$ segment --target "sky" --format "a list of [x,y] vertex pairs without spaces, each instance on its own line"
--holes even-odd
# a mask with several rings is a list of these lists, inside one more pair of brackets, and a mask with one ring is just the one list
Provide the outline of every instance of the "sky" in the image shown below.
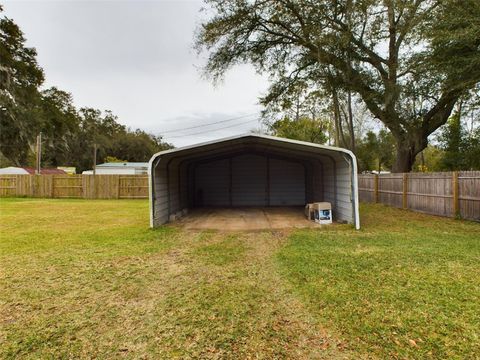
[[259,75],[248,65],[240,65],[229,71],[222,82],[216,85],[202,76],[201,69],[205,62],[206,54],[198,55],[193,48],[195,31],[207,15],[199,10],[204,6],[201,1],[146,1],[4,1],[4,15],[14,20],[24,33],[27,46],[36,48],[38,64],[45,70],[45,87],[54,86],[72,93],[76,107],[91,107],[111,111],[119,117],[119,122],[134,129],[139,128],[158,135],[164,134],[164,139],[176,146],[181,146],[247,132],[259,127],[258,115],[262,108],[258,105],[258,98],[265,92],[268,85],[266,78]]

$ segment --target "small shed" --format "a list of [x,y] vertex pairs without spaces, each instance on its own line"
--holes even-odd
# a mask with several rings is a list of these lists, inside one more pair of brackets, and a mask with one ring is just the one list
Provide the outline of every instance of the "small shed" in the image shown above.
[[307,203],[316,202],[331,202],[334,221],[353,223],[356,229],[360,229],[358,199],[357,164],[355,155],[346,149],[258,134],[245,134],[189,146],[162,151],[150,158],[149,170],[150,226],[155,227],[168,222],[172,215],[185,213],[186,209],[202,207],[246,207],[303,206]]

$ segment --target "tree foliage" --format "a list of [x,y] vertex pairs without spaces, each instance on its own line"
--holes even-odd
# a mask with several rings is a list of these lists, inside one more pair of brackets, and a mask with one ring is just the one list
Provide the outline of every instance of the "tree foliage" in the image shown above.
[[390,132],[385,129],[381,129],[377,134],[371,131],[367,132],[364,138],[362,138],[358,145],[357,157],[359,165],[359,169],[362,171],[379,171],[391,170],[395,159],[394,139]]
[[298,140],[321,144],[325,144],[327,140],[326,132],[328,131],[329,123],[318,119],[312,119],[305,117],[300,118],[297,120],[293,120],[286,117],[276,121],[268,125],[269,132],[276,136]]
[[395,0],[376,1],[372,0],[309,1],[275,0],[250,1],[242,0],[208,0],[214,15],[201,26],[197,39],[197,49],[210,51],[205,71],[215,79],[219,78],[230,68],[239,63],[252,63],[258,72],[268,74],[272,82],[268,92],[261,100],[266,107],[281,107],[297,94],[299,88],[331,95],[338,91],[358,94],[373,115],[384,123],[395,139],[396,149],[395,171],[409,171],[418,153],[428,145],[428,136],[446,122],[457,100],[480,81],[480,56],[479,52],[480,4],[477,0]]
[[440,143],[440,147],[443,151],[443,155],[440,161],[440,170],[475,170],[480,169],[480,126],[469,133],[462,124],[460,117],[460,113],[457,112],[451,116],[446,126],[438,138]]
[[[41,97],[38,89],[44,80],[44,75],[36,60],[36,51],[32,48],[25,47],[25,38],[17,25],[10,18],[2,17],[0,21],[0,150],[5,157],[12,160],[14,164],[19,165],[27,160],[29,149],[29,143],[36,135],[36,130],[40,125],[38,105]],[[0,4],[0,12],[3,10]]]

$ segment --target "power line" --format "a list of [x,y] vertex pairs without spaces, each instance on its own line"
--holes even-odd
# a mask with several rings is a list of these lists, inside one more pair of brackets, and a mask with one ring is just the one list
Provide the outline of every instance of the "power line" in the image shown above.
[[159,133],[162,135],[169,133],[183,131],[202,127],[207,126],[223,123],[248,117],[250,116],[257,115],[257,113],[253,113],[245,115],[239,117],[231,118],[214,122],[210,123],[207,123],[190,127],[177,129],[169,130],[161,132]]
[[189,134],[172,136],[168,137],[169,138],[176,138],[190,136],[202,134],[206,133],[211,132],[217,131],[234,127],[250,123],[256,121],[260,120],[257,118],[255,119],[240,123],[231,125],[229,126],[222,127],[215,129],[207,130]]

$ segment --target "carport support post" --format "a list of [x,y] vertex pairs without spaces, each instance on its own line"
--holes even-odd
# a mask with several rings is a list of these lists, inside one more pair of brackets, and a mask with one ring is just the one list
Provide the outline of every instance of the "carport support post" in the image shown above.
[[121,182],[120,175],[117,175],[117,189],[116,198],[119,199],[120,197],[120,190]]
[[229,157],[229,203],[232,208],[233,204],[232,187],[233,186],[232,163],[232,159],[233,158]]
[[167,197],[167,201],[168,217],[167,215],[168,221],[170,221],[171,207],[171,201],[170,190],[171,192],[170,185],[170,167],[169,169],[171,159],[167,161],[166,168],[166,179]]
[[266,202],[267,206],[270,206],[270,159],[267,155],[266,160],[266,165],[267,163],[266,170],[266,174],[267,178],[266,185]]

